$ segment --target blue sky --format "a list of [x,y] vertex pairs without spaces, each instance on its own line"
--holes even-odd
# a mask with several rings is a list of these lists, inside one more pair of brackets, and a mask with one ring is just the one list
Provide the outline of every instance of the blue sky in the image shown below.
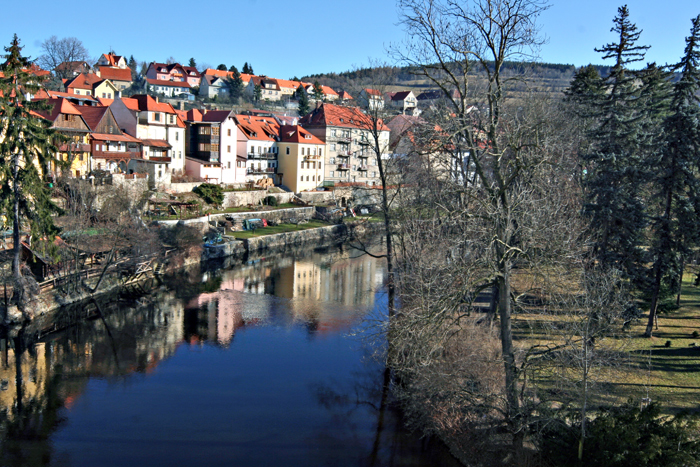
[[[233,64],[240,68],[248,61],[256,73],[282,78],[322,72],[343,71],[368,64],[370,59],[387,60],[386,47],[402,40],[405,35],[398,24],[398,11],[394,0],[308,0],[300,2],[284,2],[277,0],[232,0],[220,2],[128,0],[114,3],[75,0],[69,4],[46,0],[31,0],[31,14],[3,15],[0,19],[0,44],[7,45],[15,31],[25,46],[24,53],[36,58],[40,53],[40,42],[53,35],[63,37],[74,36],[81,40],[94,58],[112,48],[119,54],[132,55],[139,61],[164,61],[171,56],[183,63],[194,57],[198,64]],[[541,61],[579,65],[604,63],[593,49],[615,39],[610,29],[619,4],[603,0],[552,0],[550,9],[541,16],[542,32],[549,40],[540,53]],[[683,52],[684,40],[690,29],[690,19],[700,13],[700,3],[696,0],[628,0],[631,18],[643,32],[640,43],[653,46],[647,54],[647,61],[675,63]]]

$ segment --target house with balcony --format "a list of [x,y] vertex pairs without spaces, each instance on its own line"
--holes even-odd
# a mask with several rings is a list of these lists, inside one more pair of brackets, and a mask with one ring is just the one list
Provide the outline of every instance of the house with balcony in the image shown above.
[[139,171],[145,171],[152,175],[156,182],[169,182],[171,173],[184,173],[185,163],[185,125],[170,104],[159,102],[157,98],[146,95],[136,95],[129,98],[118,98],[109,106],[121,130],[143,142],[141,159],[132,158],[128,169],[130,173]]
[[246,174],[245,181],[254,182],[264,178],[271,178],[274,184],[281,184],[283,174],[278,172],[277,161],[278,148],[277,143],[279,131],[279,126],[273,117],[264,117],[248,115],[235,115],[237,127],[237,150],[239,155],[246,155]]
[[347,107],[327,103],[323,103],[307,115],[300,119],[300,125],[310,133],[326,143],[326,150],[324,156],[324,180],[327,185],[331,183],[362,183],[372,186],[379,183],[379,175],[377,163],[377,157],[385,157],[389,152],[389,145],[390,129],[380,121],[378,127],[380,155],[376,154],[374,140],[372,132],[373,126],[369,117],[356,107]]
[[[46,98],[48,108],[37,112],[41,116],[52,123],[51,127],[68,139],[59,143],[57,156],[61,161],[70,161],[69,170],[70,174],[75,177],[83,177],[89,172],[91,167],[90,154],[89,127],[83,118],[79,109],[65,98]],[[52,164],[49,170],[55,178],[61,174],[56,163]]]
[[284,185],[295,193],[312,190],[322,185],[324,178],[324,155],[326,146],[324,142],[299,125],[284,125],[279,128],[278,153],[278,171],[284,175]]
[[191,110],[186,113],[186,174],[203,179],[210,183],[233,184],[241,184],[245,182],[246,174],[246,160],[245,155],[237,155],[238,131],[235,115],[230,111],[209,111]]
[[113,173],[127,173],[129,163],[132,158],[140,158],[142,153],[142,142],[136,138],[122,132],[110,108],[99,106],[84,106],[77,107],[90,130],[91,160],[91,170],[102,170]]

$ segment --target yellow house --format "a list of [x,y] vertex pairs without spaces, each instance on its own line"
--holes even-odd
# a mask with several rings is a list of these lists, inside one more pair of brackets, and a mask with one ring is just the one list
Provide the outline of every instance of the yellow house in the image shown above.
[[[89,136],[90,130],[80,111],[66,98],[49,98],[48,103],[48,109],[37,113],[52,122],[52,128],[56,129],[59,133],[66,137],[66,140],[59,143],[57,157],[64,161],[71,161],[70,172],[72,176],[79,177],[86,175],[89,171],[91,166],[91,154]],[[58,176],[56,164],[50,170],[54,176]]]
[[278,172],[283,174],[282,183],[295,193],[312,190],[322,185],[324,178],[324,161],[325,143],[298,125],[285,125],[280,127],[279,133]]

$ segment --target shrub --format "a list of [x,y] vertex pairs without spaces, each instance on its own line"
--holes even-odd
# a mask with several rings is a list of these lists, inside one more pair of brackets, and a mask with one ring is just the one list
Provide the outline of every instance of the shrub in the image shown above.
[[698,332],[699,331],[693,331],[692,333],[692,337],[694,338],[698,338],[700,336]]
[[540,435],[540,452],[549,464],[560,466],[635,467],[643,466],[672,467],[700,466],[700,444],[697,438],[697,418],[684,414],[671,417],[662,417],[659,406],[653,403],[643,408],[631,400],[626,405],[605,410],[587,422],[587,433],[583,447],[583,461],[578,460],[580,421],[570,422],[571,418],[560,420],[560,423],[548,424]]
[[202,198],[206,203],[216,205],[221,205],[224,199],[223,190],[221,186],[207,183],[202,183],[204,184],[199,185],[193,189],[193,192]]
[[269,206],[278,206],[278,200],[275,196],[269,195],[271,196],[267,196],[264,200],[265,204]]
[[665,347],[670,348],[672,344],[672,341],[671,340],[667,340],[665,343]]

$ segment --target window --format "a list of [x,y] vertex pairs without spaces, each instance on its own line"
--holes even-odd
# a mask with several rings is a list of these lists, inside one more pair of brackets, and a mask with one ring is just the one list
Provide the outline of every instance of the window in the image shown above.
[[312,176],[312,181],[315,181],[315,176]]
[[331,131],[331,136],[336,136],[336,131],[337,130],[333,129]]
[[286,147],[286,154],[289,155],[290,153],[290,148],[288,147]]
[[329,177],[334,177],[334,171],[330,171],[329,173]]
[[301,165],[301,169],[305,168],[304,167],[304,163],[302,160]]
[[171,115],[169,117],[169,122],[170,124],[174,124],[174,117],[175,116]]
[[312,168],[315,169],[316,167],[316,162],[312,162]]
[[303,174],[300,178],[300,182],[301,180],[303,183],[304,179]]
[[212,152],[218,152],[219,150],[219,144],[211,144],[211,148]]
[[301,154],[302,156],[305,155],[305,148],[302,147],[301,150]]
[[333,142],[330,146],[330,150],[332,151],[336,151],[336,144],[334,143]]
[[102,95],[103,98],[106,98],[106,96],[107,98],[106,93],[103,92]]
[[376,172],[371,172],[371,177],[374,178],[376,177]]
[[232,168],[231,167],[231,162],[228,162],[228,169]]
[[175,140],[178,141],[179,141],[179,132],[175,132]]
[[152,115],[154,116],[154,121],[160,121],[160,113],[156,112]]
[[212,135],[217,136],[219,136],[219,131],[220,131],[219,127],[212,127]]
[[231,129],[228,129],[227,132],[227,136],[231,136]]
[[322,153],[322,148],[319,148],[319,154],[318,152],[319,156],[320,156],[324,155]]
[[309,177],[307,174],[306,179],[307,183],[309,181]]
[[330,164],[335,164],[336,162],[335,163],[335,158],[333,157],[331,157],[329,161]]
[[227,152],[230,153],[231,151],[231,146],[229,145],[227,145]]
[[206,135],[210,134],[210,127],[204,126],[200,126],[199,129],[199,134],[202,135]]

